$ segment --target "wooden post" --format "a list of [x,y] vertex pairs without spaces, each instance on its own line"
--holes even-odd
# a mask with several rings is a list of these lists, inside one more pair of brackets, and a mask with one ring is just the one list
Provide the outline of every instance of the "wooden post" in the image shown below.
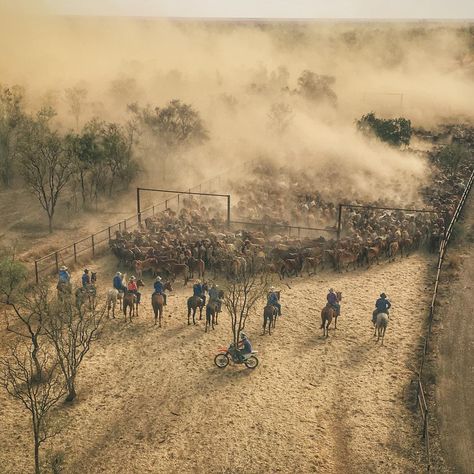
[[228,228],[230,228],[231,214],[231,196],[229,195],[227,195],[227,222]]
[[168,200],[165,200],[165,210],[169,209],[168,208]]
[[123,221],[124,225],[124,230],[128,229],[127,228],[127,226],[126,219]]
[[110,241],[111,239],[111,228],[109,225],[108,230],[108,235]]
[[95,250],[94,235],[91,235],[92,251],[92,255],[95,256]]
[[[73,244],[74,260],[76,264],[77,262],[77,257],[76,242],[74,242]],[[110,227],[109,230],[110,232]]]
[[141,223],[141,214],[140,197],[140,189],[141,188],[137,187],[137,213],[139,226]]
[[35,276],[36,282],[38,285],[39,281],[38,266],[38,262],[39,261],[35,260]]
[[55,260],[57,274],[59,271],[59,264],[58,257],[58,253],[56,250],[55,255]]
[[342,221],[341,223],[342,213],[342,209],[343,205],[341,204],[339,204],[338,214],[337,233],[337,239],[338,241],[340,240]]

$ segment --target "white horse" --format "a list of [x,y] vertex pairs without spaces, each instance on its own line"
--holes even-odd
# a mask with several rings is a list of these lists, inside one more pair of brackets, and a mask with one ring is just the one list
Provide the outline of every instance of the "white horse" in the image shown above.
[[389,318],[388,314],[384,313],[378,313],[375,325],[374,336],[378,335],[377,336],[377,343],[381,337],[382,339],[382,346],[386,329],[388,325]]
[[[107,315],[110,316],[110,309],[112,309],[112,317],[115,318],[115,309],[118,300],[119,302],[119,308],[122,309],[122,305],[123,293],[115,288],[108,289],[106,294],[107,296],[106,305],[107,303]],[[124,285],[124,281],[126,281],[126,274],[122,274],[122,285]]]

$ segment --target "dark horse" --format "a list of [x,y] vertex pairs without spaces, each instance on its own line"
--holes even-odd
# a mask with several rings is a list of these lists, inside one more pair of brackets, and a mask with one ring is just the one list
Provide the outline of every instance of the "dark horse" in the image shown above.
[[[154,313],[155,325],[156,325],[158,320],[159,327],[163,326],[162,325],[164,299],[162,294],[153,293],[151,300]],[[173,291],[172,287],[170,282],[164,282],[164,289],[166,290]]]
[[[278,310],[275,306],[271,305],[268,305],[264,307],[263,318],[263,334],[265,334],[266,330],[267,322],[268,324],[268,330],[270,336],[271,334],[271,327],[275,328],[277,316],[278,314]],[[280,291],[275,292],[278,296],[278,300],[280,300]]]
[[[206,318],[205,333],[211,325],[213,330],[215,325],[218,325],[218,315],[221,311],[221,303],[214,301],[210,301],[206,306]],[[218,296],[221,301],[224,296],[223,290],[220,290]]]
[[[337,329],[337,318],[338,316],[335,309],[328,303],[321,312],[322,323],[319,329],[323,329],[323,336],[329,337],[328,336],[329,327],[331,323],[333,318],[335,319],[335,329]],[[336,292],[338,304],[342,299],[342,292]]]
[[[138,304],[137,297],[133,292],[126,291],[123,297],[123,311],[125,318],[125,322],[127,319],[127,308],[129,308],[129,315],[130,323],[132,320],[132,316],[138,316]],[[137,285],[138,289],[144,286],[143,280],[137,279]]]
[[[187,301],[188,315],[188,326],[190,323],[191,312],[192,314],[193,322],[194,326],[196,324],[195,317],[197,309],[199,308],[200,315],[199,316],[199,320],[202,320],[202,311],[205,305],[205,301],[202,297],[194,296],[189,297]],[[203,292],[208,290],[207,284],[203,284]]]

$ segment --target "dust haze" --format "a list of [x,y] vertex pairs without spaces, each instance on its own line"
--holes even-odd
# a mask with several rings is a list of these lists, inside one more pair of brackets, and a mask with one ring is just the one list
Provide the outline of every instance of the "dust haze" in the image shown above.
[[[354,121],[371,110],[384,117],[406,116],[415,126],[432,127],[441,121],[454,116],[471,119],[474,102],[472,91],[474,72],[472,26],[455,23],[366,24],[362,23],[221,22],[167,21],[162,19],[55,17],[37,7],[32,15],[26,16],[17,12],[3,12],[0,27],[0,82],[4,85],[20,84],[26,89],[28,107],[33,110],[47,103],[58,110],[57,127],[66,130],[75,126],[64,99],[64,89],[79,84],[88,90],[87,101],[80,119],[81,125],[94,116],[120,122],[128,119],[127,104],[135,102],[141,105],[164,106],[172,99],[181,99],[199,111],[209,131],[210,141],[174,158],[174,180],[197,183],[239,163],[259,159],[274,163],[303,169],[316,180],[319,173],[332,170],[342,177],[336,187],[357,198],[365,199],[392,196],[394,201],[416,202],[419,184],[423,183],[429,171],[424,159],[406,150],[400,151],[362,136],[355,130]],[[336,105],[323,101],[310,101],[295,92],[298,78],[304,70],[333,77],[332,89],[337,97]],[[159,158],[148,145],[146,153],[142,153],[143,182],[162,184]],[[279,131],[272,127],[270,116],[274,104],[282,104],[288,110],[287,123]]]

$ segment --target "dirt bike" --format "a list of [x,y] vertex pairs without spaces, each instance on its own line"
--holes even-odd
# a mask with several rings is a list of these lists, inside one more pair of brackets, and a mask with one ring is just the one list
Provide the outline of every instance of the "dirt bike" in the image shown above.
[[245,364],[246,367],[252,369],[256,368],[259,362],[256,355],[258,351],[253,351],[249,354],[241,354],[239,350],[236,350],[234,344],[232,344],[228,347],[222,347],[218,348],[219,353],[215,356],[214,361],[215,365],[220,368],[225,368],[229,363],[231,361],[236,364]]

